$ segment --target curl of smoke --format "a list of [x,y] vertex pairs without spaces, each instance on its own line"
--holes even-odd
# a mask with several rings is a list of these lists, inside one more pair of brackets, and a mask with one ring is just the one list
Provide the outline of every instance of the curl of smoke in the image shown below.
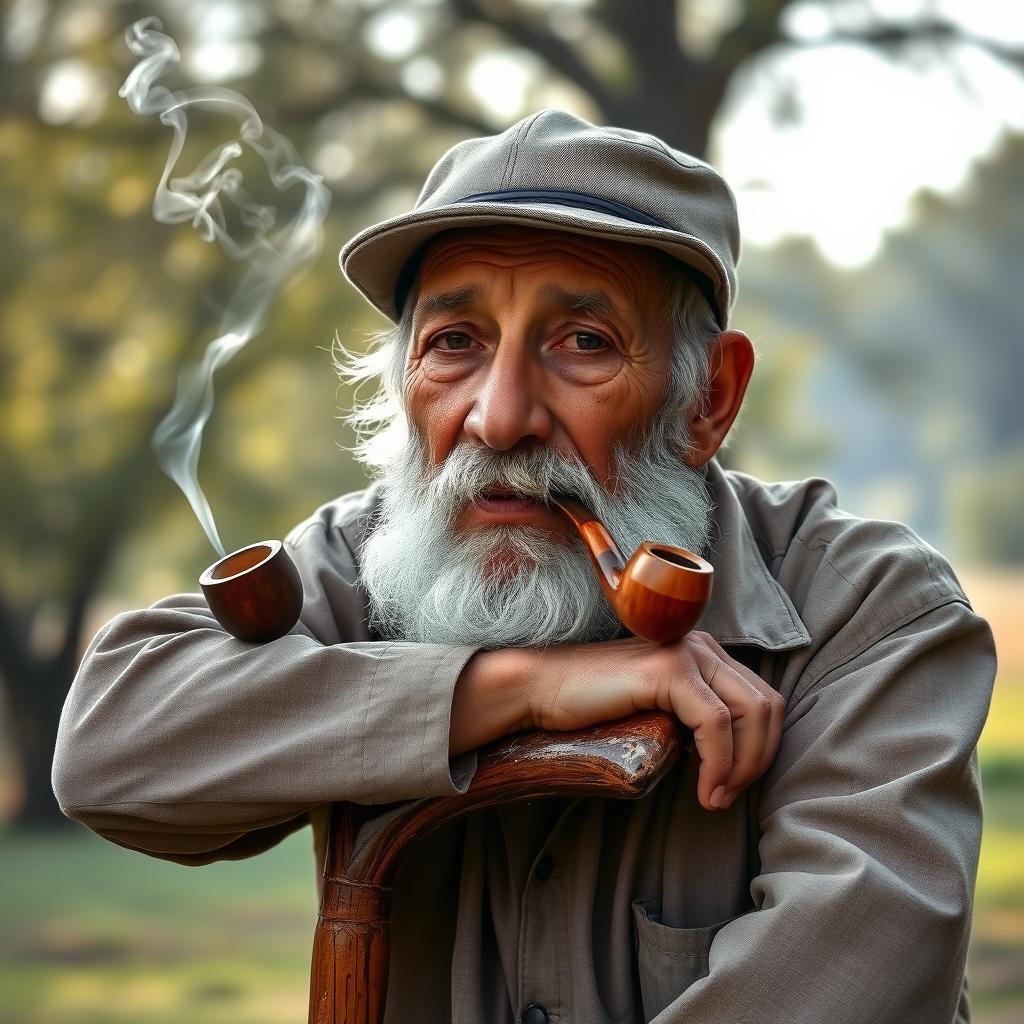
[[[214,405],[213,375],[263,327],[268,308],[283,286],[299,277],[317,257],[322,243],[322,229],[331,197],[321,178],[303,166],[294,147],[286,138],[264,124],[252,104],[237,92],[213,86],[176,92],[156,83],[177,65],[181,56],[173,39],[160,31],[160,21],[148,17],[134,23],[125,33],[129,49],[140,58],[119,91],[137,115],[156,116],[172,130],[172,141],[153,202],[154,217],[163,224],[192,223],[204,240],[217,242],[228,256],[247,265],[221,317],[218,336],[208,344],[200,363],[181,372],[174,404],[154,433],[153,444],[159,464],[183,491],[215,549],[223,556],[225,551],[196,475],[203,431]],[[190,173],[173,176],[187,138],[189,109],[204,109],[232,117],[237,123],[237,136],[212,149]],[[278,210],[255,201],[244,187],[242,172],[230,163],[242,155],[246,147],[260,157],[275,188],[280,192],[297,185],[305,191],[296,214],[277,228]],[[223,204],[231,202],[249,235],[245,243],[231,236]]]

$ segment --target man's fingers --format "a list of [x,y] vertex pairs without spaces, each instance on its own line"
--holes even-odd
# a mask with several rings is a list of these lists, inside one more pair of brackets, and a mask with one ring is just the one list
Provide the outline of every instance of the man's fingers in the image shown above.
[[785,713],[785,702],[781,695],[762,678],[746,666],[732,659],[710,634],[701,633],[700,638],[720,659],[727,659],[727,664],[765,697],[770,704],[770,715],[766,738],[757,777],[764,773],[775,758],[781,738],[783,724]]
[[700,763],[698,782],[698,800],[707,809],[713,809],[717,806],[712,801],[712,796],[719,787],[727,787],[733,764],[733,724],[730,710],[694,671],[674,680],[669,687],[671,709],[683,724],[691,728]]
[[702,676],[730,712],[733,737],[733,757],[727,784],[729,803],[736,792],[748,785],[759,777],[765,764],[764,755],[770,732],[771,703],[761,690],[753,685],[730,664],[709,651],[696,650],[694,655]]

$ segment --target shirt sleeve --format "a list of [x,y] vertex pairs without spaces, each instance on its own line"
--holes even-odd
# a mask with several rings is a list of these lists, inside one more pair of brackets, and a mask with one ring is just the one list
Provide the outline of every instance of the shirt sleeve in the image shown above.
[[760,870],[750,885],[755,908],[719,929],[710,948],[708,975],[690,986],[655,1018],[658,1024],[718,1024],[722,1021],[799,1024],[947,1024],[955,1019],[966,959],[982,823],[976,744],[987,714],[995,671],[995,652],[989,625],[959,599],[926,610],[827,670],[790,706],[777,759],[764,778],[760,811]]
[[475,751],[449,760],[449,727],[454,684],[474,648],[400,642],[324,642],[352,633],[357,623],[339,621],[343,614],[361,616],[361,604],[322,548],[323,529],[313,527],[293,551],[307,594],[302,618],[289,635],[263,645],[245,644],[226,633],[209,611],[202,594],[184,594],[163,600],[147,609],[119,614],[91,641],[65,701],[57,737],[51,784],[63,812],[114,843],[188,865],[251,856],[305,824],[312,807],[338,800],[374,804],[466,792],[476,768]]

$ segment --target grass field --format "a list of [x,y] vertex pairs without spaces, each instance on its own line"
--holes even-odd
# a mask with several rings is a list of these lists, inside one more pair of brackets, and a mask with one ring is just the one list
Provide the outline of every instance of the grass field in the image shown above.
[[[106,843],[83,830],[69,838],[9,832],[0,839],[0,967],[0,1020],[14,1024],[298,1024],[306,1019],[309,954],[316,915],[312,849],[308,829],[258,858],[191,869],[147,858]],[[986,762],[986,833],[984,839],[970,967],[976,1018],[980,1024],[1015,1024],[1024,1019],[1024,800],[1024,761],[1000,758]]]
[[14,1024],[282,1024],[306,1020],[310,947],[317,914],[310,831],[300,832],[261,857],[191,869],[137,855],[82,832],[58,841],[45,834],[8,833],[0,843],[0,869],[4,892],[0,907],[0,1020]]
[[985,821],[976,897],[976,906],[969,969],[973,1003],[979,1024],[1017,1024],[1024,1019],[1024,673],[1011,676],[1000,668],[988,723],[980,745],[985,813]]
[[[316,914],[311,832],[304,830],[258,858],[191,869],[148,858],[101,841],[82,829],[70,829],[67,836],[12,832],[0,833],[0,1019],[5,1024],[296,1024],[306,1020],[310,947]],[[997,577],[965,579],[968,594],[995,629],[1001,666],[991,715],[981,746],[986,816],[969,971],[977,1024],[1017,1024],[1024,1019],[1024,628],[1024,581]]]

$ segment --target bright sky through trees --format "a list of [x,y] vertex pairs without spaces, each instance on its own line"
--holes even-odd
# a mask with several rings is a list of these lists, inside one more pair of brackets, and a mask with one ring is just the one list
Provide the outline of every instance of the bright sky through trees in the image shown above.
[[[770,50],[739,75],[715,128],[711,156],[737,190],[745,241],[766,247],[788,236],[810,236],[829,261],[844,267],[862,266],[876,256],[887,231],[905,223],[913,196],[924,188],[947,194],[963,186],[975,162],[992,153],[1007,130],[1024,131],[1024,79],[980,46],[959,41],[955,47],[923,42],[918,53],[897,60],[855,42]],[[948,17],[981,43],[991,39],[1009,47],[1024,42],[1024,4],[999,0],[841,0],[835,3],[795,2],[785,13],[786,32],[794,42],[808,44],[835,34],[836,25],[852,35],[863,29],[867,18]],[[497,130],[542,104],[574,105],[574,94],[544,80],[544,65],[523,50],[486,47],[456,72]],[[187,70],[200,81],[225,82],[253,71],[261,61],[261,49],[251,36],[259,27],[258,9],[227,0],[186,4],[195,40],[185,47]],[[435,4],[422,1],[384,6],[363,2],[380,10],[365,25],[361,42],[381,60],[401,66],[400,80],[412,95],[435,96],[447,71],[420,51]],[[40,117],[51,123],[91,124],[98,119],[115,84],[80,59],[68,58],[51,65],[40,93]],[[743,11],[737,0],[689,0],[679,30],[691,46],[711,45]],[[7,26],[8,48],[32,31],[31,0],[15,0]],[[590,3],[576,0],[552,7],[551,30],[569,34]],[[312,156],[334,180],[348,172],[355,155],[339,150]],[[591,113],[577,100],[580,114]]]
[[[859,45],[816,49],[765,62],[750,75],[748,86],[720,122],[714,159],[737,191],[745,240],[767,246],[788,235],[810,235],[826,258],[839,266],[861,266],[877,254],[886,230],[900,226],[906,219],[911,198],[924,187],[945,194],[962,186],[974,162],[993,152],[1007,128],[1024,131],[1024,81],[978,48],[950,56],[948,65],[915,70],[893,62]],[[800,118],[780,127],[760,98],[771,75],[782,75],[794,81]],[[970,92],[957,79],[957,71],[970,73]]]

